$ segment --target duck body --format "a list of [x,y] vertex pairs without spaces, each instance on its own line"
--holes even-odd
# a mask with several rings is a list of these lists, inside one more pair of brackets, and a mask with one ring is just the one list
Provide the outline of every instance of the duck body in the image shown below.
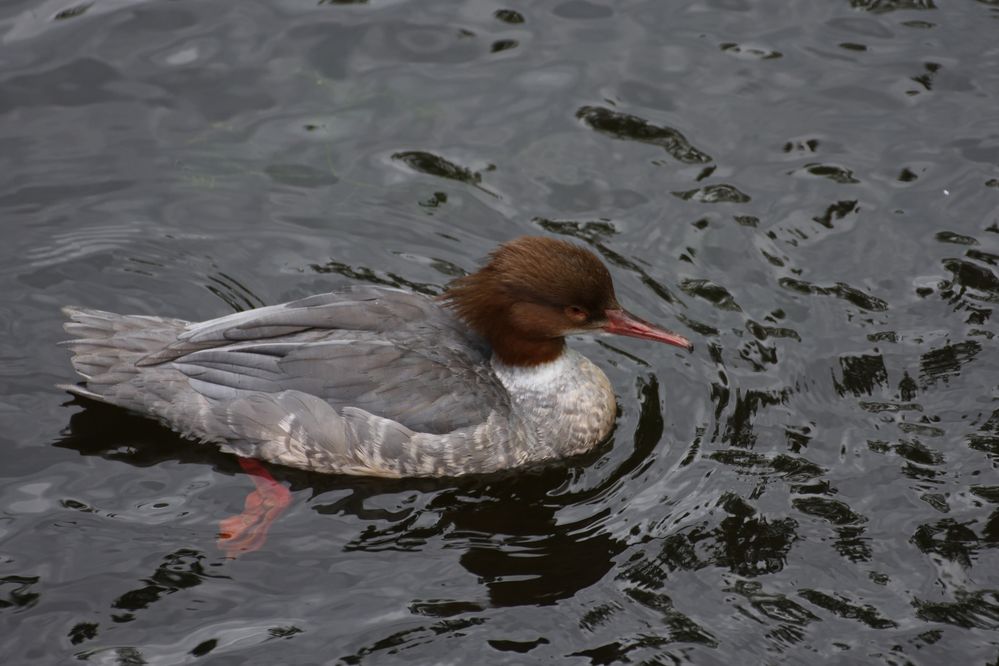
[[123,315],[68,307],[67,331],[82,337],[70,342],[74,367],[88,383],[64,387],[72,393],[152,417],[188,437],[217,444],[238,455],[320,472],[387,476],[446,476],[490,472],[585,452],[603,440],[612,426],[616,407],[613,391],[604,373],[581,354],[567,348],[556,360],[530,367],[509,366],[492,357],[489,345],[437,302],[421,295],[383,287],[363,286],[196,323],[157,317]]
[[[490,263],[477,273],[458,280],[444,297],[436,299],[392,288],[362,286],[226,316],[199,323],[160,317],[116,314],[81,308],[65,308],[73,366],[86,382],[62,387],[81,397],[121,407],[158,420],[187,437],[216,444],[237,455],[319,472],[397,477],[446,476],[492,472],[586,452],[602,441],[613,426],[617,402],[605,373],[582,355],[564,346],[564,334],[600,329],[689,347],[689,342],[620,311],[607,275],[608,294],[587,294],[593,285],[578,284],[565,294],[551,293],[551,275],[514,276],[500,260],[525,249],[555,261],[587,254],[567,279],[580,278],[604,266],[590,252],[566,242],[537,238],[512,241],[495,252]],[[547,291],[542,297],[523,285]]]

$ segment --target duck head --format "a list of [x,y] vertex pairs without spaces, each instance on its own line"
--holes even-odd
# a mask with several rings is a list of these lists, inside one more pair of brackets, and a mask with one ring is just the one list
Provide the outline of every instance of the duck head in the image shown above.
[[487,341],[500,361],[507,365],[531,366],[555,360],[563,352],[567,335],[591,332],[602,332],[651,340],[692,350],[693,346],[686,338],[641,319],[625,310],[616,299],[612,278],[605,265],[590,251],[573,243],[553,238],[527,236],[505,243],[492,252],[486,264],[476,272],[453,281],[443,297],[446,304],[470,327]]

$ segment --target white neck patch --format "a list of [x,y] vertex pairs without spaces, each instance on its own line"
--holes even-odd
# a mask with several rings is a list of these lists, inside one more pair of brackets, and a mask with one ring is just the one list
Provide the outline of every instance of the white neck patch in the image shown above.
[[552,361],[534,366],[526,367],[505,365],[494,356],[491,363],[494,371],[506,389],[511,393],[525,393],[549,390],[556,390],[572,372],[577,363],[578,352],[567,348],[559,357]]

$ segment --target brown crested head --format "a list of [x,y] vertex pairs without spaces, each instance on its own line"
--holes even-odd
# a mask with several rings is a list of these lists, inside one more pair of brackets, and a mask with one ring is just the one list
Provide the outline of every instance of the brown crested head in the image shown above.
[[453,281],[443,298],[462,320],[487,340],[500,360],[509,365],[530,366],[554,360],[563,352],[565,335],[597,330],[657,340],[690,348],[690,343],[676,335],[655,327],[627,313],[617,302],[610,273],[602,262],[589,250],[567,241],[544,237],[521,237],[502,245],[492,252],[486,264],[477,272]]

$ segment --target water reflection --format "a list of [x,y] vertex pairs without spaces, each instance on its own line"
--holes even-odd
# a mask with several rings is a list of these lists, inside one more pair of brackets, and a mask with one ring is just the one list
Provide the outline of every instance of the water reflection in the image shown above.
[[994,461],[999,461],[999,408],[993,412],[976,431],[969,435],[969,445],[973,448],[988,453]]
[[0,601],[0,611],[21,610],[29,608],[38,602],[40,595],[31,588],[39,583],[39,576],[29,576],[7,575],[0,578],[0,587],[3,591]]
[[111,605],[112,611],[111,620],[116,623],[130,622],[135,619],[135,613],[159,601],[163,596],[199,585],[207,575],[203,565],[204,555],[196,550],[182,549],[167,555],[149,578],[142,580],[139,587],[126,591],[115,598]]
[[[429,548],[455,552],[459,563],[483,585],[486,593],[482,602],[491,606],[542,604],[568,597],[600,580],[613,567],[613,559],[624,546],[601,529],[606,513],[597,512],[572,523],[556,519],[560,509],[600,494],[639,464],[661,437],[662,425],[655,384],[645,389],[646,415],[635,434],[636,450],[613,475],[597,487],[568,493],[563,490],[574,468],[559,464],[535,470],[453,480],[418,479],[397,481],[317,475],[285,468],[272,468],[277,480],[290,484],[297,497],[312,495],[311,508],[321,515],[354,517],[356,534],[343,543],[344,552],[417,552]],[[171,460],[209,465],[225,473],[239,473],[235,459],[210,446],[190,442],[148,421],[105,406],[87,404],[85,409],[75,414],[58,446],[140,467]],[[170,555],[141,588],[122,594],[112,606],[129,612],[113,615],[114,622],[124,622],[165,594],[197,584],[204,573],[202,553],[184,550]],[[570,462],[591,464],[599,451]],[[334,502],[323,501],[329,494],[340,495]],[[429,612],[427,603],[421,603],[419,612]],[[268,549],[281,549],[273,540]]]
[[708,566],[724,567],[742,576],[756,576],[775,573],[784,567],[787,555],[796,539],[797,522],[790,518],[769,518],[760,515],[749,502],[733,494],[725,494],[716,505],[724,516],[712,526],[705,522],[662,539],[660,551],[650,560],[643,559],[625,569],[620,577],[650,589],[665,588],[670,573],[679,570],[693,571]]
[[577,111],[576,116],[596,131],[617,139],[629,140],[661,147],[671,156],[680,162],[694,164],[703,164],[711,161],[711,157],[691,144],[682,133],[673,128],[654,125],[639,117],[600,107],[583,106]]
[[[0,273],[3,444],[0,448],[0,637],[7,662],[179,663],[184,661],[394,663],[806,663],[817,655],[846,663],[992,663],[999,614],[995,577],[999,547],[999,451],[994,312],[999,299],[997,190],[995,1],[855,0],[782,6],[738,0],[700,0],[691,4],[561,2],[547,7],[429,2],[60,3],[49,0],[0,8],[5,65],[0,73],[0,205],[7,223]],[[238,509],[251,485],[231,458],[133,417],[100,406],[63,405],[51,386],[71,379],[65,356],[53,351],[61,333],[58,306],[69,302],[118,311],[204,316],[304,296],[359,280],[434,294],[501,240],[524,233],[556,234],[589,245],[610,264],[621,299],[665,322],[674,318],[704,344],[683,359],[643,346],[586,338],[572,342],[607,371],[621,400],[615,440],[589,456],[523,474],[451,481],[394,482],[324,477],[275,468],[296,499],[261,552],[225,561],[213,546],[218,520]]]
[[448,512],[447,517],[452,523],[452,530],[447,538],[448,546],[462,548],[460,563],[467,571],[478,576],[487,589],[489,602],[492,606],[547,604],[569,597],[601,580],[613,566],[613,558],[624,546],[600,530],[600,515],[594,515],[576,523],[558,524],[555,518],[557,505],[545,509],[543,495],[528,503],[518,494],[513,502],[500,499],[468,505],[463,511]]

